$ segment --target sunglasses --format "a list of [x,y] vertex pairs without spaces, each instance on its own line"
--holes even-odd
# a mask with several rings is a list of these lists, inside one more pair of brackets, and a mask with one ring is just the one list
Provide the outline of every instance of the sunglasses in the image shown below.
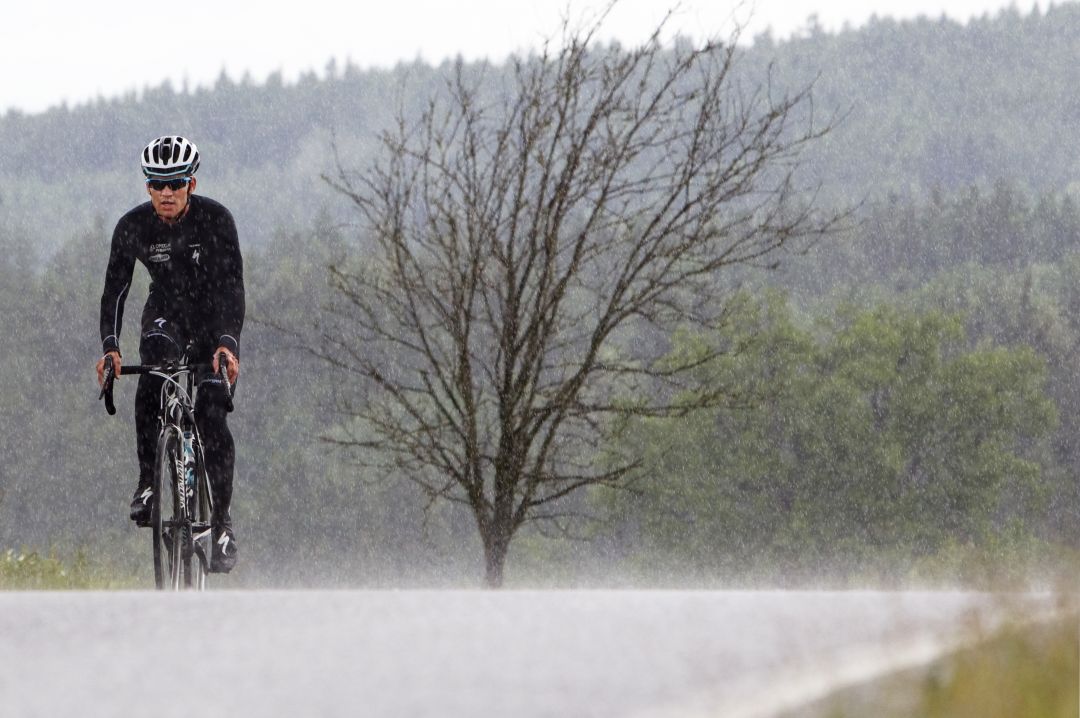
[[187,186],[191,181],[192,177],[184,177],[172,179],[147,179],[146,184],[151,190],[158,191],[163,191],[166,187],[173,191],[177,191]]

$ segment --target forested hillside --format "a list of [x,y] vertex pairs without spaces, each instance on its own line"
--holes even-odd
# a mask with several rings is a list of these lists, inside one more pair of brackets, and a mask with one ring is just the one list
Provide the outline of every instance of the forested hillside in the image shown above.
[[[777,270],[745,273],[727,325],[705,334],[679,331],[648,341],[674,358],[721,347],[724,359],[701,369],[693,392],[725,387],[739,402],[686,417],[627,422],[614,443],[583,459],[603,463],[616,451],[640,451],[642,464],[627,492],[597,489],[572,498],[569,513],[590,518],[526,533],[512,551],[509,580],[701,581],[925,578],[969,560],[1007,557],[1018,572],[1035,557],[1056,557],[1080,547],[1080,392],[1074,358],[1080,342],[1080,146],[1074,129],[1080,116],[1080,3],[1022,14],[1013,10],[962,25],[946,19],[880,20],[833,35],[811,27],[800,37],[780,42],[764,35],[739,52],[739,82],[753,88],[770,73],[774,93],[813,84],[814,115],[839,121],[803,158],[824,208],[857,206],[847,232],[783,257]],[[203,153],[198,190],[232,208],[241,232],[249,300],[237,410],[230,420],[237,440],[236,524],[244,553],[233,583],[471,583],[480,573],[479,540],[469,514],[425,497],[399,475],[373,470],[325,441],[344,425],[331,400],[355,380],[315,360],[301,345],[335,295],[326,268],[346,256],[363,263],[368,246],[353,207],[320,176],[369,166],[397,112],[416,113],[445,85],[453,66],[412,63],[384,71],[329,65],[293,84],[221,77],[212,89],[155,88],[35,115],[10,112],[0,118],[0,326],[10,341],[0,360],[6,379],[0,411],[0,547],[80,547],[123,570],[145,566],[150,541],[127,525],[126,507],[137,476],[131,411],[135,381],[121,380],[114,419],[96,401],[97,311],[112,224],[144,198],[136,154],[151,137],[170,131],[193,137]],[[497,98],[510,66],[474,64],[464,68]],[[131,318],[146,294],[145,284],[128,299]],[[135,338],[129,325],[121,345],[134,355]]]
[[[891,195],[925,198],[935,189],[949,195],[975,185],[986,187],[1003,178],[1030,193],[1067,191],[1080,175],[1077,141],[1069,130],[1080,116],[1080,70],[1074,61],[1080,46],[1080,5],[1070,3],[1024,15],[1012,10],[962,25],[944,18],[913,21],[874,20],[864,27],[833,35],[811,28],[800,38],[777,43],[766,36],[755,38],[738,68],[751,83],[772,65],[774,94],[815,82],[814,109],[820,118],[839,112],[844,120],[812,153],[811,162],[830,198],[884,199]],[[46,252],[100,215],[110,222],[139,196],[141,187],[131,177],[132,159],[148,139],[169,130],[196,138],[205,155],[204,191],[225,201],[236,212],[251,242],[264,242],[276,229],[304,227],[322,208],[340,209],[317,176],[332,169],[334,143],[347,166],[362,166],[372,159],[377,131],[389,126],[398,107],[418,110],[445,81],[449,63],[436,68],[415,62],[386,70],[367,70],[331,64],[288,85],[275,75],[263,84],[222,75],[213,88],[189,90],[163,85],[75,107],[60,107],[32,116],[9,110],[0,120],[0,222]],[[494,88],[509,66],[471,65]],[[69,200],[72,187],[78,187],[78,202]]]

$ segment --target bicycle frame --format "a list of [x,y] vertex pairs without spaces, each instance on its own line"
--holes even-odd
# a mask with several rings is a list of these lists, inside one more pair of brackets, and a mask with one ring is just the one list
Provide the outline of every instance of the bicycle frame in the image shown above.
[[[170,582],[173,588],[179,588],[179,570],[183,569],[185,584],[200,590],[204,589],[209,566],[208,542],[202,541],[212,533],[209,518],[213,503],[206,472],[203,445],[194,416],[194,375],[198,367],[181,360],[178,365],[150,368],[146,373],[163,379],[160,395],[159,446],[168,432],[174,432],[182,447],[190,435],[194,475],[189,477],[184,451],[177,452],[173,458],[174,470],[168,473],[175,480],[174,495],[184,497],[179,503],[179,515],[167,521],[162,518],[162,530],[181,532],[180,549],[183,555],[170,557]],[[199,520],[198,511],[191,500],[196,497],[207,502],[204,519]],[[190,567],[193,558],[200,562],[194,573]],[[165,496],[165,487],[161,485],[159,501]]]

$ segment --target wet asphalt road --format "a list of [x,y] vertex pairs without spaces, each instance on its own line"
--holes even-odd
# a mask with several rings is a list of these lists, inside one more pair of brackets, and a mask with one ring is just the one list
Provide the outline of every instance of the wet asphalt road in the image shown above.
[[[764,717],[822,695],[832,687],[931,659],[975,622],[993,623],[1001,613],[995,596],[956,593],[602,591],[218,591],[195,596],[139,592],[0,593],[0,717],[76,716],[83,718],[152,715],[290,716],[469,717]],[[1032,610],[1047,598],[1025,597]]]

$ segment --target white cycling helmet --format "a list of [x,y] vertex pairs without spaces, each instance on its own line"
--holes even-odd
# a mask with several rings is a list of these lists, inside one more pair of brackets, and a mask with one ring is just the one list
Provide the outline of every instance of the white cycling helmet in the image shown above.
[[186,138],[176,135],[160,137],[150,142],[143,150],[141,163],[144,174],[149,178],[169,178],[194,175],[199,166],[200,156],[196,145]]

